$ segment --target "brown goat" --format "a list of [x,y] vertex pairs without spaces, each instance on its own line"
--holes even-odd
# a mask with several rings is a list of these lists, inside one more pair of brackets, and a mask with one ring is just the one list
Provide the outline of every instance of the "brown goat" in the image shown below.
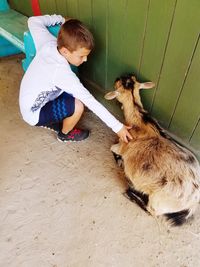
[[126,192],[129,199],[135,202],[141,207],[152,215],[157,216],[164,215],[170,221],[172,225],[182,225],[190,216],[194,214],[200,200],[200,167],[199,163],[193,154],[187,149],[176,142],[171,138],[165,132],[158,124],[143,108],[139,93],[140,89],[149,89],[154,87],[154,83],[150,82],[143,83],[139,83],[133,75],[127,75],[116,80],[115,85],[115,90],[106,94],[105,98],[109,100],[116,98],[122,105],[126,124],[133,127],[130,131],[133,138],[129,143],[119,142],[111,147],[111,150],[114,154],[116,159],[122,158],[125,175],[129,183],[129,187]]

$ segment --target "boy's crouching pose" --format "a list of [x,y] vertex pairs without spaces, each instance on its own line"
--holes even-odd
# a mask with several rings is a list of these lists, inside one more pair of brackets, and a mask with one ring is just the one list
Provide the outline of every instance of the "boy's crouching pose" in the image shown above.
[[[93,49],[94,43],[92,35],[86,27],[79,21],[75,19],[71,19],[67,21],[60,15],[30,17],[28,21],[28,26],[34,41],[36,49],[36,55],[30,65],[21,82],[20,95],[20,109],[24,120],[31,125],[42,126],[52,129],[58,133],[57,137],[59,141],[67,142],[68,141],[80,141],[88,137],[90,131],[74,128],[81,117],[85,105],[107,124],[123,141],[127,142],[132,137],[128,131],[130,127],[123,125],[98,102],[81,83],[76,75],[71,69],[70,64],[78,66],[85,62],[91,50]],[[57,40],[48,30],[46,27],[56,24],[62,24]]]

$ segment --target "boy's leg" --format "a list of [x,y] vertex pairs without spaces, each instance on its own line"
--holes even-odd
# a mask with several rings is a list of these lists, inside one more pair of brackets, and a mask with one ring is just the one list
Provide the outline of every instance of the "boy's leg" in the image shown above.
[[62,130],[62,122],[64,118],[69,117],[73,115],[75,110],[75,98],[71,95],[64,92],[59,96],[55,99],[46,103],[41,109],[40,111],[39,120],[36,126],[40,126],[45,127],[51,129],[51,126],[58,125],[57,129]]
[[77,99],[75,99],[75,109],[73,115],[69,117],[66,117],[63,121],[62,133],[66,134],[73,129],[80,119],[82,115],[84,110],[84,106],[82,102]]
[[63,142],[72,141],[80,141],[85,139],[90,135],[88,130],[73,129],[74,127],[80,119],[82,114],[84,110],[84,105],[80,101],[76,99],[71,95],[64,92],[57,98],[49,102],[41,109],[40,114],[39,121],[36,126],[44,126],[47,128],[52,129],[58,133],[58,140]]
[[58,140],[63,142],[74,141],[80,141],[85,139],[89,136],[89,132],[88,130],[76,129],[74,127],[78,122],[80,119],[82,115],[84,110],[84,106],[82,102],[81,102],[77,99],[75,99],[75,107],[73,115],[64,119],[63,122],[63,124],[62,131],[59,132],[57,138]]

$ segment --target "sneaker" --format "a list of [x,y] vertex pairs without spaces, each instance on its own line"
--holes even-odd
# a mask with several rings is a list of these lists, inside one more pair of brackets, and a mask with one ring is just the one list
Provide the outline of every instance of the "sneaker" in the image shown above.
[[42,126],[38,126],[40,127],[51,130],[57,133],[59,133],[61,131],[62,127],[62,123],[53,123],[48,125]]
[[62,131],[59,132],[57,137],[58,141],[65,142],[74,141],[72,142],[81,141],[85,139],[89,136],[89,130],[86,130],[78,129],[75,128],[66,134],[62,133]]

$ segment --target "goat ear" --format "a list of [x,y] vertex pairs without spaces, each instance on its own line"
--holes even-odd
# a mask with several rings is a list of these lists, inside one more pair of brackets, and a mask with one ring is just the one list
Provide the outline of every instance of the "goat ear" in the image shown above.
[[140,83],[139,89],[150,89],[154,87],[155,87],[155,83],[151,82],[146,82],[144,83]]
[[116,91],[113,91],[109,92],[103,97],[108,100],[112,100],[112,99],[116,98],[119,93]]

